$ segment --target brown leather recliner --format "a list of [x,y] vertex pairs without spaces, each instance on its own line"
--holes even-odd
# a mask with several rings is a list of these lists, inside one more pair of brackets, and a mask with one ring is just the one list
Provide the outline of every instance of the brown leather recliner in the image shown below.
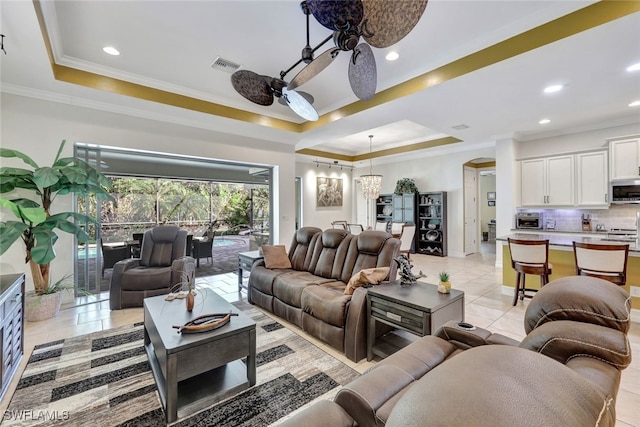
[[436,336],[426,336],[373,366],[369,371],[339,390],[334,400],[311,406],[281,425],[321,426],[330,418],[333,426],[376,426],[403,427],[464,425],[469,426],[615,426],[615,401],[620,382],[620,372],[631,362],[631,351],[627,336],[630,325],[630,297],[624,290],[609,282],[596,278],[575,276],[555,280],[540,290],[528,306],[525,315],[525,328],[527,335],[522,342],[479,328],[470,330],[457,322],[449,322],[438,331]]
[[187,231],[175,226],[159,226],[145,232],[139,258],[132,258],[117,262],[114,266],[110,288],[110,306],[111,310],[132,307],[141,307],[144,298],[168,293],[184,279],[185,271],[195,272],[195,260],[189,256],[185,256],[186,250]]

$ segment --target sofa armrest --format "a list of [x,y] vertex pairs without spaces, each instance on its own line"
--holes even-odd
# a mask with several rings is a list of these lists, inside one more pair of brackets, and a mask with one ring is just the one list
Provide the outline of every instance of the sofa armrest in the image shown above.
[[278,425],[282,427],[298,427],[302,426],[309,427],[324,427],[328,426],[335,427],[356,427],[355,422],[342,407],[332,401],[326,400],[322,400],[317,403],[309,407],[283,422]]
[[122,277],[125,271],[140,266],[140,258],[129,258],[118,262],[113,266],[112,275],[110,283],[110,309],[119,309],[121,306],[121,289]]
[[347,315],[345,325],[344,343],[345,355],[351,361],[357,362],[366,357],[367,349],[367,299],[367,290],[361,287],[355,289],[348,306]]
[[[378,411],[387,403],[393,404],[406,388],[414,382],[414,378],[399,367],[391,365],[385,365],[371,371],[355,379],[340,389],[336,395],[335,400],[357,423],[358,427],[375,427],[379,425],[384,425],[384,421],[378,424]],[[386,408],[389,413],[391,408]]]
[[452,320],[446,323],[436,331],[436,336],[450,342],[459,348],[465,350],[473,347],[494,344],[517,346],[521,343],[508,337],[498,334],[494,334],[487,330],[482,328],[476,327],[467,323]]

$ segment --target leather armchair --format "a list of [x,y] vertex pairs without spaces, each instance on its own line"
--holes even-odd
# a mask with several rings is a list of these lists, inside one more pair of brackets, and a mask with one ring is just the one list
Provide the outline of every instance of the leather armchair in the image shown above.
[[141,307],[144,298],[168,293],[181,283],[186,270],[194,271],[195,267],[195,260],[186,254],[187,231],[175,226],[159,226],[145,232],[139,258],[132,258],[117,262],[113,269],[110,291],[110,306],[111,310],[132,307]]

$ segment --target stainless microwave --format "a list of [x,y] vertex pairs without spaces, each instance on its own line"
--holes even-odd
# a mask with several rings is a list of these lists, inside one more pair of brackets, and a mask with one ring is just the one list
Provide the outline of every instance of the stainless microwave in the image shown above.
[[516,229],[542,229],[542,221],[543,219],[541,213],[537,212],[521,212],[516,215]]
[[621,180],[611,181],[611,204],[627,204],[640,203],[640,179],[638,180]]

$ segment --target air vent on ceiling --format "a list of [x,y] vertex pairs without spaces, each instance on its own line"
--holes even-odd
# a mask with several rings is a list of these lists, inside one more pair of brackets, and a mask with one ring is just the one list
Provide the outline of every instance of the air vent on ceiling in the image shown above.
[[242,66],[228,60],[222,58],[218,56],[211,65],[211,68],[222,71],[232,74]]
[[452,126],[453,129],[460,130],[467,129],[470,127],[464,124],[460,124],[458,125]]

